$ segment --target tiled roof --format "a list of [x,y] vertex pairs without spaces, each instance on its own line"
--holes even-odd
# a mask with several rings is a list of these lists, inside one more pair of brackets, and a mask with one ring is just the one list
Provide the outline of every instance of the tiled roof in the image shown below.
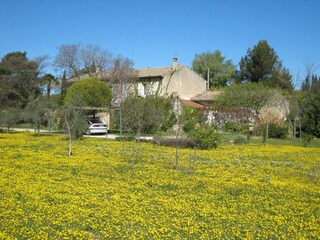
[[216,99],[222,92],[223,91],[206,91],[204,92],[200,93],[202,94],[197,94],[196,96],[191,99],[194,101],[211,101]]
[[[171,72],[173,70],[172,67],[162,67],[160,68],[145,68],[135,69],[135,70],[137,74],[138,78],[142,78],[159,77],[163,77],[167,74]],[[87,74],[83,74],[85,75],[81,75],[80,78],[72,78],[67,81],[71,82],[75,82],[79,80],[80,80],[91,77]],[[106,78],[110,77],[110,71],[108,71],[102,73],[102,77]],[[100,76],[101,78],[101,75]]]
[[167,74],[171,72],[172,71],[172,67],[164,67],[160,68],[144,68],[136,69],[139,78],[156,77],[162,77]]
[[197,103],[190,100],[186,100],[182,99],[179,101],[181,101],[183,105],[198,109],[206,109],[206,107],[202,105]]

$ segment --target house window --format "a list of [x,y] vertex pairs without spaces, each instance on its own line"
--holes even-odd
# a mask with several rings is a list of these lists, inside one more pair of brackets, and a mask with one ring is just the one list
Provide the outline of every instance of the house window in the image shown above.
[[147,96],[148,90],[148,88],[147,83],[143,83],[143,96]]

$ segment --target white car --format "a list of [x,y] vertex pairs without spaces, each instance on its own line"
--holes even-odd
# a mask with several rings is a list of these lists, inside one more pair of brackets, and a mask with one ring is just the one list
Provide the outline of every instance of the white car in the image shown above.
[[107,125],[104,123],[99,119],[89,119],[87,120],[88,124],[88,127],[86,131],[87,136],[88,135],[95,134],[106,134],[107,132]]

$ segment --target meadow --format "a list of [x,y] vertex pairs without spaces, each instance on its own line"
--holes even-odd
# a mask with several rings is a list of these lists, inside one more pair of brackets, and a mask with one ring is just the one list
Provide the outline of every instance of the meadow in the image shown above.
[[179,167],[175,169],[176,152],[174,148],[160,146],[147,143],[120,142],[103,139],[95,139],[87,138],[74,142],[73,155],[68,158],[68,143],[65,135],[45,135],[37,136],[31,133],[0,133],[0,239],[320,239],[320,148],[305,148],[297,146],[287,146],[254,144],[236,145],[223,145],[211,150],[179,149]]

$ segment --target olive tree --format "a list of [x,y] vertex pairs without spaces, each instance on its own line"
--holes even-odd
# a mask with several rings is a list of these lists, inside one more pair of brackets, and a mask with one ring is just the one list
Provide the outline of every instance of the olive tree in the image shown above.
[[24,110],[24,119],[28,121],[32,122],[37,130],[38,136],[40,133],[40,129],[41,125],[44,125],[48,120],[48,114],[49,110],[48,106],[48,102],[43,99],[44,98],[39,97],[35,99],[31,101],[30,101]]
[[70,157],[72,154],[72,144],[74,139],[78,139],[80,138],[87,127],[86,118],[85,118],[83,106],[84,106],[84,102],[80,96],[74,95],[73,96],[73,97],[58,110],[58,117],[61,121],[61,123],[63,127],[66,131],[67,132],[69,141],[68,154]]
[[0,126],[6,128],[6,131],[9,132],[11,128],[15,126],[21,118],[21,109],[17,108],[9,107],[11,108],[8,108],[0,110]]

